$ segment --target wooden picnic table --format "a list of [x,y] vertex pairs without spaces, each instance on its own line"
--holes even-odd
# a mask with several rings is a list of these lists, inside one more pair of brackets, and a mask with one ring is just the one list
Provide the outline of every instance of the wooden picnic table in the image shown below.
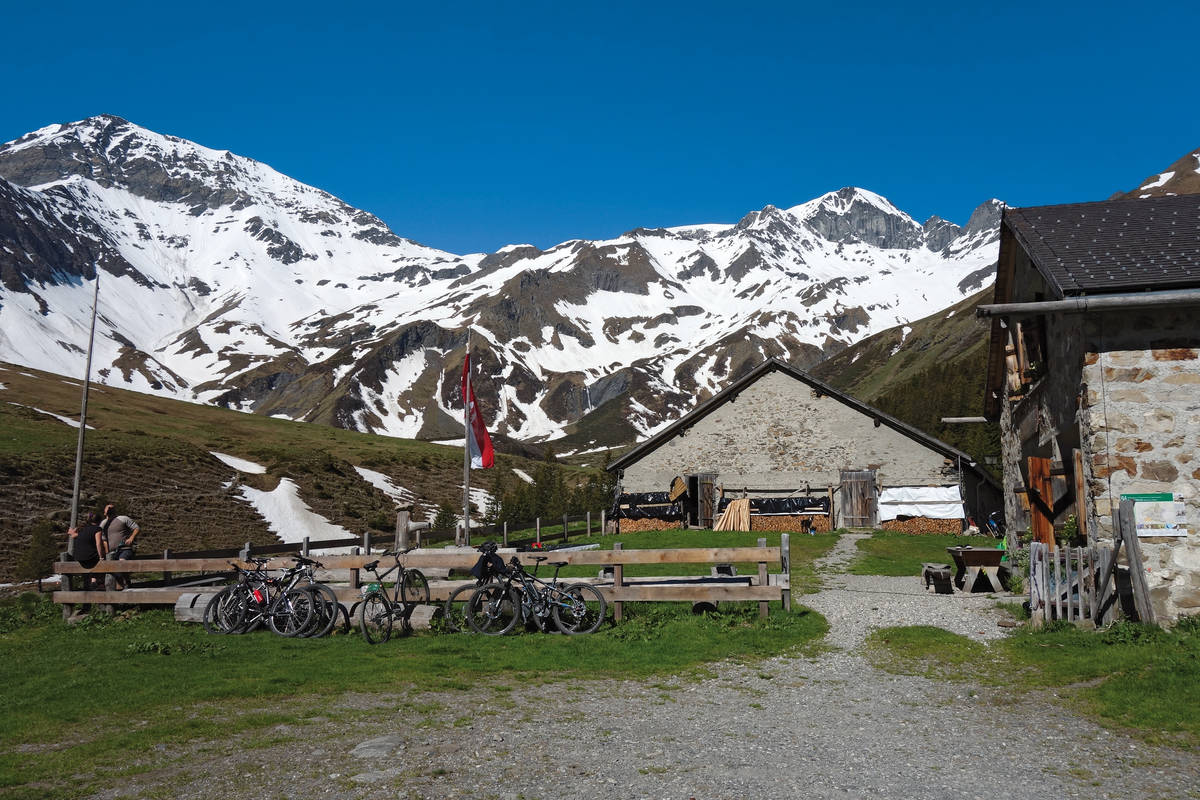
[[956,566],[955,585],[960,591],[973,592],[980,575],[986,577],[989,588],[983,591],[1004,592],[999,576],[1001,561],[1007,551],[997,548],[976,548],[969,546],[946,547]]

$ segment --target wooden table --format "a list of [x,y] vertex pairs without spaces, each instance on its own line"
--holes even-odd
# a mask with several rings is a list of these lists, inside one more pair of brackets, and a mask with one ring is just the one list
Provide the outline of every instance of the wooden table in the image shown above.
[[974,592],[977,581],[981,575],[986,577],[989,587],[982,591],[1004,592],[999,577],[1000,564],[1007,551],[996,548],[975,548],[968,546],[946,547],[956,566],[955,584],[961,591]]

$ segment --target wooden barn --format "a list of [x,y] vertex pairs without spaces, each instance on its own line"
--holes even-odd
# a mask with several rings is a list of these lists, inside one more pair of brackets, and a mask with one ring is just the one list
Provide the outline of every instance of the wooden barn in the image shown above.
[[969,455],[837,390],[778,359],[770,359],[610,465],[623,491],[615,513],[622,531],[694,525],[710,528],[726,504],[735,498],[750,497],[752,530],[825,530],[841,527],[883,527],[914,532],[961,532],[968,516],[980,521],[1001,505],[998,484]]
[[1004,210],[994,305],[980,307],[980,314],[993,317],[985,413],[1001,423],[1005,495],[1010,531],[1029,529],[1037,540],[1050,544],[1076,531],[1079,539],[1095,545],[1112,544],[1118,530],[1121,499],[1134,500],[1135,529],[1154,617],[1165,621],[1200,612],[1200,459],[1200,324],[1200,194]]

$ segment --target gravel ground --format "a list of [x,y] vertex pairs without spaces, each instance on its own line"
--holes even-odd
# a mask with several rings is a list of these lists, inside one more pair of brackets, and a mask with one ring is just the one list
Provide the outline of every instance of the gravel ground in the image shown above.
[[[1194,753],[1149,745],[1102,729],[1041,697],[1015,702],[983,688],[879,672],[855,651],[871,627],[918,623],[932,624],[979,639],[1002,637],[994,597],[926,594],[917,579],[836,575],[824,591],[801,599],[830,619],[832,650],[814,658],[782,657],[750,665],[718,664],[711,679],[559,684],[480,697],[483,691],[399,697],[364,694],[344,697],[322,717],[256,734],[259,746],[231,757],[212,743],[165,755],[174,765],[107,796],[149,794],[185,798],[231,797],[496,798],[771,798],[1200,798],[1200,758]],[[826,562],[832,569],[852,555],[856,536],[843,536]]]

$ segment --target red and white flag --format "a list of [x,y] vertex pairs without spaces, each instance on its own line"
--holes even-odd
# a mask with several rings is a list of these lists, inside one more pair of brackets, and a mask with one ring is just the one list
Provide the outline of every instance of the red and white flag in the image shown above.
[[470,377],[470,356],[469,351],[465,358],[462,377],[462,396],[467,409],[466,445],[469,450],[472,468],[491,468],[494,464],[494,456],[492,444],[474,395]]

